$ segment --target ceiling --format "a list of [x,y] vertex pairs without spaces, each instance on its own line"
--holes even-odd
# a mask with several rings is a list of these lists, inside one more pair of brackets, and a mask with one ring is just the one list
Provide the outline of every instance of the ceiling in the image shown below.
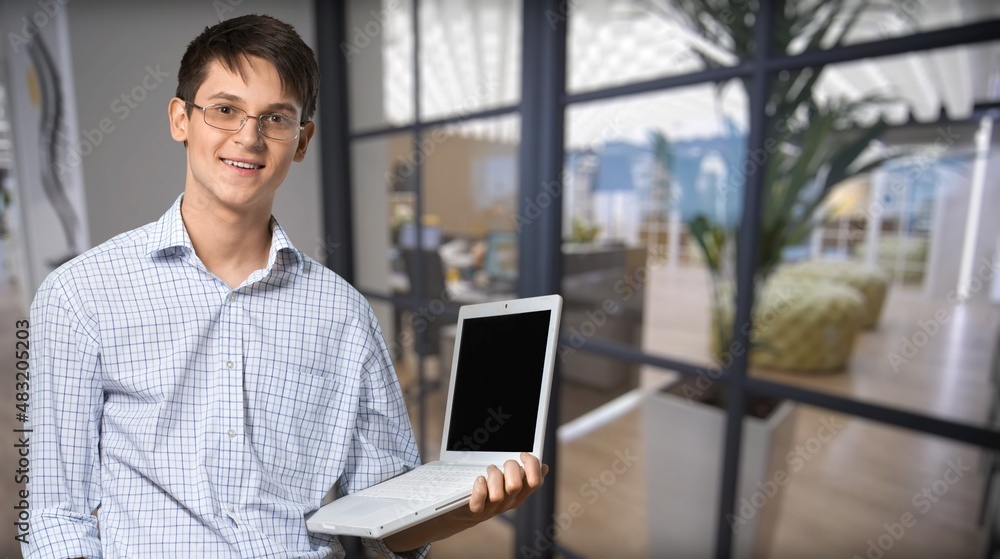
[[[423,0],[420,6],[422,57],[421,107],[424,120],[468,113],[517,102],[520,88],[520,2],[509,0]],[[574,93],[660,77],[694,72],[704,68],[697,51],[724,64],[735,64],[736,56],[689,31],[671,12],[668,0],[614,0],[606,2],[570,2],[567,88]],[[896,100],[881,112],[891,123],[936,122],[942,115],[951,120],[968,120],[975,104],[1000,100],[1000,42],[838,64],[825,69],[817,87],[820,100],[855,99],[877,93]],[[654,129],[674,140],[721,135],[728,120],[745,132],[748,120],[746,92],[736,80],[719,89],[709,84],[577,105],[567,113],[567,148],[582,149],[613,138],[643,142]],[[906,0],[893,10],[866,13],[845,39],[849,44],[1000,17],[1000,2],[993,0]],[[387,25],[383,45],[383,97],[386,122],[400,125],[413,120],[411,64],[413,43],[412,26],[407,24],[409,4],[404,3],[394,25]],[[463,125],[457,133],[492,141],[517,142],[518,124],[510,118]],[[800,51],[803,45],[793,42],[788,52]]]

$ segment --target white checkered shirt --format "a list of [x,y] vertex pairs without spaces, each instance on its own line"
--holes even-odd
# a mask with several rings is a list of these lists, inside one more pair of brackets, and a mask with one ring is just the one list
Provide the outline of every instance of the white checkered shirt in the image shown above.
[[[316,559],[345,554],[334,537],[306,532],[304,516],[317,509],[335,483],[338,496],[354,492],[410,469],[420,461],[400,388],[382,334],[369,304],[349,283],[293,247],[273,216],[271,248],[266,269],[256,271],[235,290],[209,272],[196,255],[179,213],[183,193],[158,221],[117,236],[60,267],[46,278],[37,293],[30,311],[30,491],[30,543],[21,545],[26,558],[104,557],[109,558],[187,557]],[[366,547],[384,556],[393,554],[379,541],[365,541]],[[411,554],[424,557],[427,547]]]

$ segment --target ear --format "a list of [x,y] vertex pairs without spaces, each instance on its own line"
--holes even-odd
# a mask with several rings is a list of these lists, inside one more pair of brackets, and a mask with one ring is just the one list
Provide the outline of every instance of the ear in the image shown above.
[[306,123],[300,134],[293,161],[300,162],[305,158],[307,147],[315,131],[315,123],[311,121]]
[[181,98],[173,97],[168,105],[168,116],[170,127],[170,132],[173,139],[179,142],[186,142],[188,135],[187,127],[191,124],[186,111],[186,104]]

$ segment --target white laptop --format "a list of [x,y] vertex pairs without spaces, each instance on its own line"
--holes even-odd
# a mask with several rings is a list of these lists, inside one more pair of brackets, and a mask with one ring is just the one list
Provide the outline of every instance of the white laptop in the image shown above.
[[514,460],[520,463],[520,452],[529,452],[541,460],[562,305],[560,295],[544,296],[463,306],[460,310],[448,395],[440,460],[429,463],[361,491],[336,499],[307,518],[307,529],[314,532],[379,539],[468,504],[476,477],[486,474],[487,465],[494,464],[503,471],[504,461]]

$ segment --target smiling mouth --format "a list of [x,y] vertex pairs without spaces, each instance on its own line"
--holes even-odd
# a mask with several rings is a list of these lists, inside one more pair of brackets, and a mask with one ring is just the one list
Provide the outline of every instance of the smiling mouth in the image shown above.
[[221,160],[228,165],[239,168],[243,169],[254,170],[261,169],[265,166],[251,163],[238,161],[222,158]]

